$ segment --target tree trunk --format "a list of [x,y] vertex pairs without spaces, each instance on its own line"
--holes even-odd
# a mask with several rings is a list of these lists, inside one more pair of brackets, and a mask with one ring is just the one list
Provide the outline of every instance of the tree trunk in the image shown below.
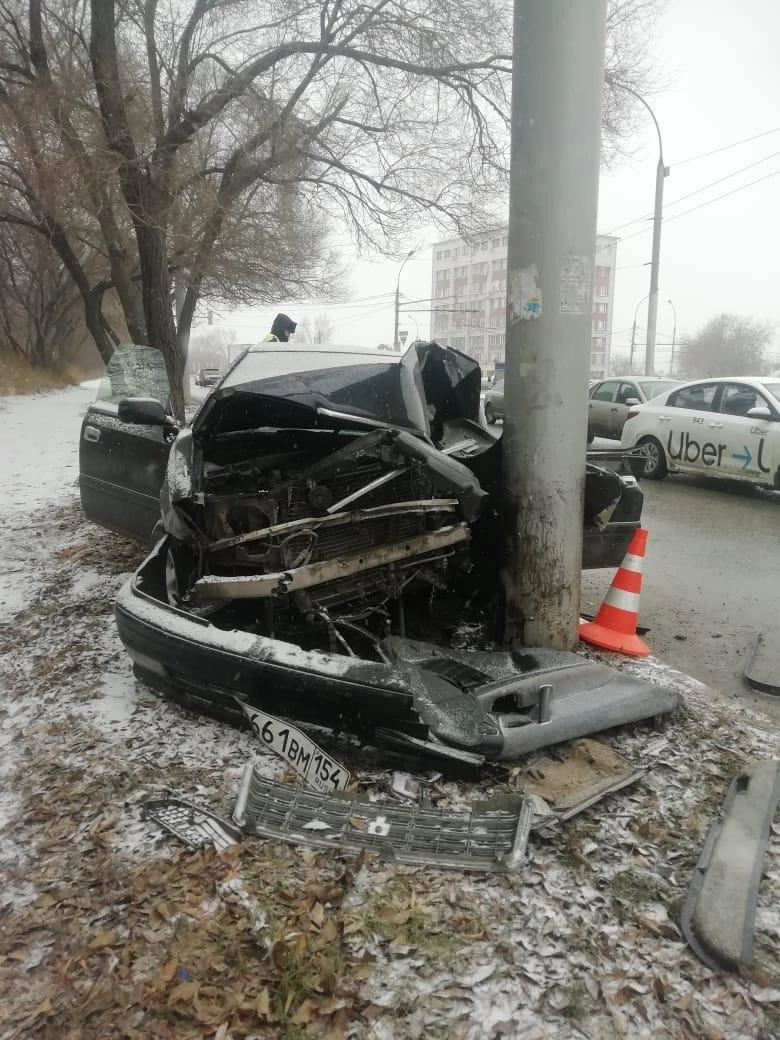
[[164,219],[149,206],[144,215],[145,221],[136,220],[135,229],[138,244],[145,317],[150,346],[155,347],[163,353],[171,394],[171,402],[174,418],[179,422],[184,422],[184,404],[183,381],[186,359],[179,348],[171,304],[171,283],[167,260],[167,239]]
[[84,306],[85,324],[94,341],[103,362],[107,364],[114,352],[114,346],[107,332],[99,302],[95,299],[84,271],[70,245],[64,228],[47,214],[41,214],[42,223],[46,228],[51,243],[76,284]]
[[174,272],[174,289],[177,331],[177,340],[178,350],[183,359],[184,370],[183,393],[185,405],[190,405],[192,401],[188,361],[191,322],[182,323],[182,315],[187,297],[187,288],[184,273],[180,268]]

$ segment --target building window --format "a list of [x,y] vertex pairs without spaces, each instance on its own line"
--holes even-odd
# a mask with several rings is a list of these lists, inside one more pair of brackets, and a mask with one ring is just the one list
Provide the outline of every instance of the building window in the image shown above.
[[610,267],[596,266],[595,273],[596,279],[607,281],[609,281],[610,275]]

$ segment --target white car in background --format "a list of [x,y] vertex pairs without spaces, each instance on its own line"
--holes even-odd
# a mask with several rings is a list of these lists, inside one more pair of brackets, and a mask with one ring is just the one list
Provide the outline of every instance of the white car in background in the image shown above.
[[620,446],[640,449],[645,456],[643,476],[652,479],[662,479],[669,473],[682,472],[737,480],[780,489],[780,378],[722,377],[685,383],[645,404],[629,407]]

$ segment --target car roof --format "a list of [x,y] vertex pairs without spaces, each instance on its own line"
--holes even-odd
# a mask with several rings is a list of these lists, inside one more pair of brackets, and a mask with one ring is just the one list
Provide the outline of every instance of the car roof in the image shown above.
[[337,358],[345,356],[349,359],[348,363],[353,363],[358,360],[362,363],[393,364],[399,363],[407,351],[399,352],[336,344],[302,344],[271,342],[261,342],[248,349],[250,354],[272,354],[283,355],[288,358],[320,356],[331,359],[335,362]]
[[721,384],[738,382],[750,385],[757,389],[763,389],[767,383],[776,383],[778,380],[771,377],[762,377],[739,375],[734,376],[702,377],[682,383],[676,389],[702,384]]

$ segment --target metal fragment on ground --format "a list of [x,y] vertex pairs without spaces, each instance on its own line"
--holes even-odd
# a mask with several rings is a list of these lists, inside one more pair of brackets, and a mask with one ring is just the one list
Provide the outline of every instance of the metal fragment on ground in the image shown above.
[[[519,797],[511,796],[476,802],[468,813],[397,804],[390,801],[382,803],[340,793],[326,794],[268,780],[249,762],[246,767],[233,816],[235,822],[244,832],[262,837],[324,849],[339,848],[356,853],[364,849],[378,853],[382,858],[408,864],[440,868],[502,872],[517,871],[524,859],[533,813],[530,803]],[[311,830],[314,821],[326,826]]]
[[241,841],[241,832],[231,824],[205,809],[180,799],[169,798],[150,800],[142,804],[142,814],[144,819],[151,820],[193,849],[212,844],[219,852]]
[[400,771],[394,771],[391,778],[391,791],[398,796],[415,802],[419,801],[421,792],[420,782],[416,780],[408,773]]
[[743,670],[743,681],[751,688],[758,691],[780,697],[780,651],[776,639],[772,643],[771,649],[767,643],[765,635],[760,632],[756,637],[748,653]]
[[546,757],[539,759],[531,766],[522,782],[523,793],[543,798],[559,819],[566,820],[594,804],[604,797],[636,782],[644,773],[643,769],[637,770],[624,758],[603,742],[585,738],[572,743],[561,761]]
[[764,855],[780,794],[780,761],[752,762],[744,767],[731,784],[724,804],[722,820],[715,822],[709,832],[692,877],[681,915],[681,928],[690,946],[704,963],[716,969],[736,970],[750,965],[752,957],[755,914]]

